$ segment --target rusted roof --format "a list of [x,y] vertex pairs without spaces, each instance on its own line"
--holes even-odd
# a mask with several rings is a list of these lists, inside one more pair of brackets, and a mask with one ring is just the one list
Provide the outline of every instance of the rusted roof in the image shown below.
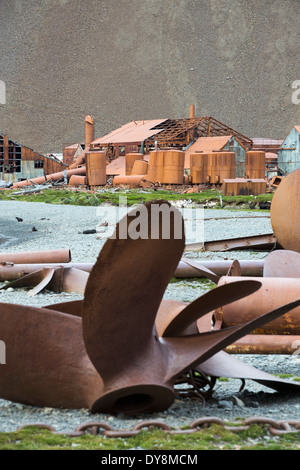
[[295,128],[300,135],[300,125],[298,126],[299,125],[295,126]]
[[190,168],[190,155],[197,152],[209,153],[215,151],[221,151],[225,146],[229,140],[232,136],[228,135],[228,136],[201,137],[200,136],[185,152],[185,168]]
[[158,133],[162,131],[162,129],[152,129],[157,126],[158,126],[166,121],[166,118],[161,120],[153,120],[133,121],[128,123],[106,135],[93,141],[91,145],[105,145],[109,144],[120,143],[141,142]]
[[106,166],[106,172],[107,176],[125,175],[126,171],[126,165],[125,158],[126,157],[122,156],[120,157],[119,157],[114,160]]

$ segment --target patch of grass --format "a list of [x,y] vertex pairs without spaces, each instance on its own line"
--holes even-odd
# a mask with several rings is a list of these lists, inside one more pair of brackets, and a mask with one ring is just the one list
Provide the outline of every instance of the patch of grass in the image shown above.
[[209,428],[201,430],[191,434],[173,434],[157,429],[146,430],[133,437],[119,438],[112,438],[101,435],[95,436],[88,434],[78,437],[70,437],[31,427],[11,433],[0,433],[0,450],[125,450],[131,449],[152,450],[183,450],[187,451],[198,450],[276,450],[300,450],[299,433],[291,433],[277,437],[272,437],[265,428],[255,424],[245,431],[233,432],[213,423]]
[[[181,193],[166,189],[152,190],[143,190],[133,189],[125,191],[114,191],[109,189],[93,193],[70,188],[62,189],[49,189],[33,194],[23,194],[17,195],[17,190],[8,190],[0,192],[0,200],[13,200],[35,202],[42,202],[52,204],[62,204],[86,206],[98,206],[106,203],[114,205],[119,205],[119,197],[126,197],[128,206],[136,205],[158,199],[169,201],[188,201],[197,205],[203,205],[214,202],[213,208],[227,208],[233,206],[242,209],[249,210],[251,206],[255,210],[260,210],[258,204],[272,201],[273,194],[270,193],[257,196],[223,196],[219,190],[214,189],[206,190],[200,193]],[[221,203],[220,196],[222,196],[222,204]]]

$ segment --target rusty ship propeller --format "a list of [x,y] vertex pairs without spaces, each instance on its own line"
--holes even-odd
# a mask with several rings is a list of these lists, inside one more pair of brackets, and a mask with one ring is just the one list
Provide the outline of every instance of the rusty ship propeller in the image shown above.
[[[171,405],[175,397],[174,386],[178,377],[193,367],[199,367],[222,352],[224,348],[253,330],[287,312],[300,304],[300,299],[245,323],[214,331],[192,332],[194,323],[204,318],[214,309],[241,299],[259,290],[261,283],[256,280],[243,280],[216,288],[190,304],[173,302],[172,306],[163,299],[166,288],[184,251],[185,241],[183,221],[180,213],[164,201],[154,201],[138,207],[117,224],[115,235],[107,240],[88,278],[83,301],[60,304],[55,307],[37,308],[0,303],[0,338],[6,343],[7,363],[0,366],[0,398],[32,405],[71,408],[88,408],[93,412],[121,412],[131,414],[164,410]],[[169,207],[170,227],[169,236],[165,238],[160,217],[156,236],[152,238],[154,226],[151,210],[156,203],[161,210],[163,205]],[[140,226],[140,236],[137,236],[142,212],[146,218],[146,229]],[[280,378],[274,377],[274,381],[281,382]]]

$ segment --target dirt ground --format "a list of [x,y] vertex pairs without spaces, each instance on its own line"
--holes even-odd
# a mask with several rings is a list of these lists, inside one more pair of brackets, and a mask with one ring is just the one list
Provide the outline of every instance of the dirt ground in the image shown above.
[[285,138],[292,127],[300,122],[300,106],[292,103],[292,83],[300,79],[299,50],[299,3],[292,0],[257,0],[252,2],[216,0],[193,1],[189,0],[109,0],[91,0],[84,2],[77,0],[2,0],[0,15],[0,79],[6,83],[6,105],[0,106],[0,130],[18,142],[43,152],[61,152],[64,145],[81,141],[84,137],[84,113],[90,113],[96,121],[96,138],[132,120],[189,117],[189,104],[195,104],[197,116],[212,116],[250,137]]

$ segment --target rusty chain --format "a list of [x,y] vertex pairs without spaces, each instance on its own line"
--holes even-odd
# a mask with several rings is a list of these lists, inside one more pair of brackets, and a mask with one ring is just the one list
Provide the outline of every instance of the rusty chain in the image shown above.
[[274,436],[279,436],[284,434],[300,432],[300,421],[292,420],[283,420],[277,421],[271,418],[261,417],[254,417],[245,419],[234,425],[230,425],[219,418],[213,417],[204,417],[192,421],[187,429],[174,429],[165,423],[156,420],[142,421],[134,425],[133,429],[115,429],[103,421],[95,421],[87,422],[77,427],[74,432],[57,432],[53,426],[39,423],[31,423],[20,427],[16,430],[21,430],[25,428],[32,427],[48,430],[53,433],[71,437],[78,437],[89,433],[93,435],[102,435],[106,437],[117,438],[126,438],[135,436],[145,429],[150,430],[156,428],[161,428],[164,432],[172,434],[191,434],[209,428],[213,423],[224,428],[224,429],[235,433],[248,430],[252,424],[257,424],[263,426],[268,426],[267,430]]

